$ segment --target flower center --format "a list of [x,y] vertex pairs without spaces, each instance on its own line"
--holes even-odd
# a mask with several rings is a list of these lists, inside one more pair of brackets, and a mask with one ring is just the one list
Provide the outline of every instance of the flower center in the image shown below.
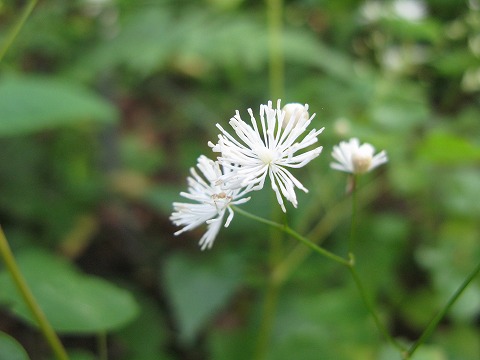
[[230,203],[232,199],[232,196],[227,195],[226,193],[222,191],[222,192],[211,195],[214,204],[218,211],[220,211],[227,207]]
[[267,165],[271,164],[274,159],[275,161],[276,156],[275,152],[272,150],[271,150],[264,147],[263,148],[259,148],[257,151],[257,154],[259,158],[263,163]]
[[357,152],[352,155],[352,162],[354,170],[354,173],[361,174],[367,172],[370,168],[372,160],[372,156],[371,155],[364,152]]

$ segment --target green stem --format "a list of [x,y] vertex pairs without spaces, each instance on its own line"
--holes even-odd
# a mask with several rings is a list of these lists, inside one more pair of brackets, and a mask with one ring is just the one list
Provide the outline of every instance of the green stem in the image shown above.
[[[312,239],[318,246],[323,241],[346,216],[348,214],[351,207],[351,203],[349,198],[345,198],[330,209],[320,221],[317,221],[315,227],[308,233],[307,238]],[[294,270],[297,267],[311,254],[310,248],[306,247],[302,244],[299,243],[295,248],[290,251],[282,261],[275,268],[273,276],[276,278],[278,282],[283,283]],[[357,191],[360,204],[366,203],[373,199],[376,193],[377,187],[375,182],[373,182],[361,190],[363,191]],[[314,209],[314,213],[317,214],[322,210],[320,209]],[[307,223],[311,223],[314,219],[308,219]]]
[[352,206],[351,223],[349,243],[348,244],[348,251],[351,255],[352,254],[354,253],[355,241],[356,219],[357,207],[357,193],[356,186],[357,178],[355,174],[351,174],[351,186]]
[[[305,237],[299,234],[287,225],[283,225],[250,213],[238,207],[232,207],[234,211],[253,220],[263,223],[281,230],[287,234],[298,240],[317,253],[341,264],[348,267],[361,296],[368,310],[371,314],[379,330],[389,342],[403,353],[405,350],[396,340],[391,337],[389,333],[380,320],[372,304],[367,295],[360,278],[354,266],[355,266],[354,256],[350,254],[349,261],[328,251],[320,247]],[[282,279],[274,277],[274,284],[279,285]]]
[[7,36],[3,44],[0,48],[0,63],[4,56],[10,47],[22,28],[24,24],[33,10],[38,0],[30,0],[24,8],[20,17],[17,22],[11,30]]
[[270,277],[267,289],[265,294],[265,298],[263,306],[262,315],[262,320],[260,326],[259,332],[259,336],[257,341],[254,358],[258,360],[262,360],[266,358],[266,356],[270,339],[270,335],[273,327],[275,316],[275,312],[277,304],[280,288],[280,284]]
[[406,353],[404,357],[405,359],[409,359],[420,346],[429,338],[432,333],[437,327],[440,322],[471,282],[478,274],[480,271],[480,262],[467,277],[461,285],[455,292],[446,304],[444,308],[432,319],[420,337],[409,349]]
[[253,220],[263,223],[276,228],[280,230],[298,240],[307,246],[314,251],[321,255],[345,266],[349,266],[349,261],[324,249],[292,229],[286,224],[281,224],[258,216],[250,213],[240,208],[234,206],[232,207],[234,211]]
[[402,352],[406,351],[390,334],[381,321],[375,310],[374,306],[370,300],[359,276],[355,268],[355,263],[353,255],[350,255],[351,257],[348,267],[356,286],[365,305],[368,310],[372,316],[377,327],[386,339],[388,341],[395,347]]
[[[268,32],[269,60],[269,83],[271,100],[282,99],[284,91],[284,65],[282,45],[282,22],[283,0],[266,0],[267,10]],[[256,351],[256,359],[261,360],[267,356],[268,346],[270,336],[273,325],[275,311],[280,284],[276,283],[273,272],[283,255],[283,239],[278,233],[279,227],[272,227],[270,234],[269,269],[268,284],[265,299],[262,318]],[[280,219],[280,215],[275,207],[272,219]]]
[[270,91],[270,95],[272,96],[272,100],[281,99],[284,94],[284,64],[282,40],[282,24],[283,2],[282,0],[267,0],[268,35],[269,55],[269,69]]
[[376,325],[387,341],[391,343],[395,347],[402,352],[406,351],[390,334],[389,332],[383,324],[377,314],[374,306],[367,295],[367,293],[359,276],[356,270],[355,265],[354,251],[355,245],[356,222],[357,216],[357,183],[358,177],[353,173],[349,179],[348,192],[351,192],[352,202],[351,225],[350,232],[350,236],[348,244],[348,250],[350,259],[348,267],[356,286],[367,309],[373,318]]
[[105,331],[103,331],[97,334],[98,353],[98,356],[99,360],[107,360],[108,358],[108,350],[107,339],[107,335]]
[[[268,351],[270,338],[274,323],[278,296],[280,290],[281,284],[278,283],[273,275],[273,271],[281,259],[283,254],[283,234],[277,227],[271,227],[270,229],[268,259],[268,274],[266,280],[266,291],[264,296],[264,300],[261,318],[254,356],[254,359],[261,360],[266,358]],[[280,219],[283,214],[281,213],[279,208],[274,206],[272,210],[272,219]]]
[[10,274],[16,286],[20,292],[25,302],[31,311],[39,326],[42,333],[52,350],[58,360],[68,360],[68,356],[64,348],[57,335],[48,321],[45,315],[35,299],[17,264],[9,246],[7,240],[1,227],[0,228],[0,255],[3,259],[7,270]]

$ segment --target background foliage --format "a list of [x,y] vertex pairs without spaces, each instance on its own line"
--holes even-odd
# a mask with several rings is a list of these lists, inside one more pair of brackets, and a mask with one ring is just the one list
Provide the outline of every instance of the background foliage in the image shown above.
[[[267,17],[265,3],[245,0],[159,1],[41,0],[0,66],[0,222],[23,268],[34,267],[29,278],[41,292],[56,287],[43,301],[61,319],[72,310],[61,305],[83,296],[97,322],[86,326],[76,314],[56,326],[68,348],[79,359],[94,359],[96,333],[108,332],[109,358],[145,360],[174,359],[250,359],[256,345],[269,259],[269,230],[240,216],[220,234],[212,251],[200,252],[197,245],[202,229],[175,238],[169,219],[171,203],[186,186],[185,178],[199,154],[211,154],[206,142],[215,138],[217,122],[225,125],[237,108],[243,114],[270,99]],[[363,179],[357,253],[358,268],[391,333],[407,342],[415,339],[479,260],[480,116],[480,4],[477,0],[407,1],[301,0],[284,2],[285,102],[307,103],[316,114],[315,127],[326,126],[320,140],[325,152],[299,176],[311,193],[299,198],[299,209],[288,208],[289,221],[300,231],[322,238],[327,249],[344,255],[349,226],[349,208],[344,200],[345,176],[329,169],[331,146],[353,135],[388,151],[389,163],[380,171]],[[394,359],[396,355],[377,331],[345,269],[307,252],[281,289],[267,358],[273,359]],[[477,278],[418,354],[417,359],[478,359],[480,352],[480,282]],[[0,360],[6,347],[25,347],[31,359],[47,359],[48,351],[26,315],[15,306],[18,302],[5,273],[0,274]],[[0,40],[4,39],[21,12],[22,2],[2,1],[0,5]],[[272,204],[269,195],[261,193],[245,207],[262,216],[270,217]],[[285,239],[285,257],[296,244]]]

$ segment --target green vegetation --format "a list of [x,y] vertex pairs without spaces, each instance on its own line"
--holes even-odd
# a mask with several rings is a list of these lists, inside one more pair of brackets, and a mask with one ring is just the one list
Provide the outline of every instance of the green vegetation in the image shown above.
[[[415,349],[414,360],[478,359],[480,352],[480,223],[480,4],[474,0],[413,0],[379,1],[325,0],[274,1],[221,0],[137,1],[132,0],[0,1],[0,225],[30,290],[72,359],[149,360],[372,360],[401,360],[401,349]],[[298,192],[298,209],[288,204],[285,218],[270,191],[261,191],[240,209],[278,224],[274,229],[237,213],[230,227],[221,229],[212,249],[201,252],[197,244],[204,231],[203,227],[174,237],[177,228],[169,221],[173,201],[182,201],[179,193],[187,188],[186,178],[201,153],[214,158],[207,141],[216,141],[218,122],[225,128],[237,109],[247,121],[249,107],[258,115],[259,106],[280,96],[283,103],[308,103],[310,114],[316,113],[311,128],[325,128],[319,139],[323,154],[295,173],[310,193]],[[2,255],[0,262],[0,360],[25,359],[44,360],[62,352],[51,350],[11,275],[12,271]],[[350,268],[348,256],[352,209],[350,196],[346,194],[347,176],[330,168],[332,146],[353,136],[388,152],[388,163],[358,179],[355,218],[355,266]],[[346,261],[347,265],[320,256],[297,240],[303,236]],[[365,301],[372,306],[378,318],[374,319]],[[465,284],[458,299],[452,297]],[[358,276],[365,296],[359,293]]]

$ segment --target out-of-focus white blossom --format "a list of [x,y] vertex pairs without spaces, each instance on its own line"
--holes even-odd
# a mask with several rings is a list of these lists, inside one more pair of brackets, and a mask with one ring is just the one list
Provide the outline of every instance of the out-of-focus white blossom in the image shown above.
[[333,158],[337,161],[330,164],[331,168],[342,171],[354,174],[363,174],[387,162],[388,160],[386,153],[384,150],[374,156],[375,149],[371,144],[365,143],[361,145],[357,138],[351,138],[348,143],[343,141],[338,145],[334,147],[332,153]]
[[292,121],[297,122],[300,117],[304,117],[307,121],[309,118],[308,107],[302,104],[298,103],[287,103],[282,109],[285,113],[285,117],[284,121],[282,125],[285,128],[290,121]]

